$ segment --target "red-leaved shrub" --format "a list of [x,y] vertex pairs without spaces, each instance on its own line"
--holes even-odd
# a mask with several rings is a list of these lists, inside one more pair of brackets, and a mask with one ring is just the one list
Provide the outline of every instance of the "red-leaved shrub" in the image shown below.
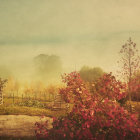
[[39,139],[44,138],[50,140],[107,140],[130,140],[128,139],[134,140],[138,140],[140,137],[140,123],[138,120],[137,114],[130,113],[122,107],[120,105],[117,101],[120,100],[126,96],[125,87],[122,83],[118,81],[110,74],[106,74],[100,79],[98,83],[94,94],[91,94],[84,83],[81,79],[79,73],[75,72],[71,72],[73,73],[63,75],[63,82],[66,82],[66,87],[61,89],[60,93],[65,101],[69,103],[73,103],[73,109],[68,113],[66,117],[57,118],[56,120],[54,117],[53,125],[53,129],[47,129],[47,122],[43,124],[36,123],[36,134]]

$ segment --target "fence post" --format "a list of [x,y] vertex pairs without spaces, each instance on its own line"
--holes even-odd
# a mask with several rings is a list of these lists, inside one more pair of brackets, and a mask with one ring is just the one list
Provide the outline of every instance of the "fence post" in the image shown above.
[[44,101],[46,101],[45,94],[44,92]]
[[50,101],[50,92],[49,94],[49,103]]
[[22,103],[23,101],[23,93],[22,95]]
[[14,103],[14,92],[13,94],[13,105]]

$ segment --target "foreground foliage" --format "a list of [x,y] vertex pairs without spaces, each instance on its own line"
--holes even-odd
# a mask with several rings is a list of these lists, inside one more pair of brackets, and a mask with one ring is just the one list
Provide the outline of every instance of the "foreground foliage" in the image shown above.
[[67,103],[72,103],[74,104],[73,108],[70,113],[68,113],[66,117],[61,117],[58,119],[54,119],[53,124],[53,128],[49,130],[47,128],[47,122],[43,124],[36,123],[36,136],[39,138],[44,138],[52,140],[78,140],[83,140],[87,139],[92,140],[110,140],[114,139],[115,140],[119,139],[123,140],[130,139],[136,140],[140,138],[140,123],[138,119],[138,115],[130,113],[126,110],[120,105],[119,101],[126,97],[127,93],[126,92],[126,86],[118,81],[110,74],[105,74],[98,82],[98,87],[94,85],[94,92],[90,93],[83,81],[81,79],[79,74],[75,72],[71,72],[73,73],[63,75],[63,82],[65,82],[67,86],[61,89],[60,92]]

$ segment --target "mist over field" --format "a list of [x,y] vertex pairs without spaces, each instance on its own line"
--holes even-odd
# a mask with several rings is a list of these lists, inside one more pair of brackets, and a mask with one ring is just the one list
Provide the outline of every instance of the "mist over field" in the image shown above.
[[[60,75],[65,72],[78,71],[85,65],[92,67],[100,67],[106,72],[112,72],[115,74],[118,67],[116,62],[119,58],[118,52],[123,44],[131,37],[134,42],[136,42],[138,49],[140,48],[140,42],[139,38],[140,32],[139,8],[140,4],[137,0],[133,1],[129,0],[110,0],[106,2],[102,0],[86,0],[88,1],[80,0],[72,1],[58,0],[41,0],[43,1],[35,0],[26,1],[10,0],[5,0],[7,1],[0,0],[0,20],[1,18],[0,27],[0,76],[4,78],[13,77],[18,80],[27,81],[37,80],[46,81],[60,81]],[[34,59],[41,54],[43,55],[50,56],[54,55],[59,57],[60,66],[57,67],[51,66],[52,63],[45,59],[44,65],[50,65],[50,68],[43,67],[43,71],[38,68],[38,64],[34,63]],[[42,68],[43,64],[42,62],[39,66]],[[44,74],[46,68],[46,74]]]

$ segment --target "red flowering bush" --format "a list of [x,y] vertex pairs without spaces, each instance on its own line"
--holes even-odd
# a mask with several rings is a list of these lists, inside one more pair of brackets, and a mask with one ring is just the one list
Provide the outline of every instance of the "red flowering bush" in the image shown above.
[[126,84],[121,82],[117,80],[116,79],[114,76],[113,77],[111,73],[109,74],[104,74],[100,79],[99,78],[97,82],[92,84],[92,87],[93,95],[97,95],[97,94],[101,96],[101,98],[107,98],[111,100],[117,101],[123,104],[124,103],[125,103],[127,96],[127,86]]
[[116,80],[116,79],[111,73],[109,74],[105,74],[97,81],[96,86],[96,92],[105,97],[107,97],[112,100],[122,100],[120,99],[125,98],[127,93],[126,92],[126,84],[122,84],[122,82]]
[[[60,91],[65,101],[74,104],[73,108],[70,113],[68,113],[66,117],[62,117],[57,119],[54,119],[53,124],[53,129],[47,129],[47,122],[44,124],[36,124],[37,128],[36,129],[36,134],[38,138],[45,138],[51,140],[86,140],[84,139],[91,140],[113,140],[111,139],[118,140],[116,139],[124,140],[133,139],[138,140],[140,137],[140,123],[137,118],[137,114],[131,114],[126,110],[122,107],[120,105],[116,100],[120,100],[126,96],[125,92],[125,87],[119,82],[115,80],[115,78],[108,74],[104,75],[98,84],[99,84],[94,94],[91,94],[77,72],[72,72],[73,73],[63,75],[63,81],[67,84],[66,88],[62,88]],[[114,92],[114,97],[113,95]]]

